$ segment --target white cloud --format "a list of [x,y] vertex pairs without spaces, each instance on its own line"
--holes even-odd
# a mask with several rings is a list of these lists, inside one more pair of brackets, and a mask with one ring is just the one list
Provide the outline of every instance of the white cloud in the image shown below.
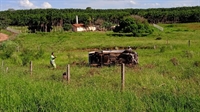
[[20,0],[19,3],[21,7],[28,8],[36,8],[36,7],[33,3],[28,0]]
[[42,4],[42,8],[52,8],[51,4],[47,2],[45,2]]
[[156,6],[157,6],[161,5],[158,3],[153,4]]
[[19,3],[20,7],[28,9],[42,8],[46,8],[44,9],[48,8],[52,8],[52,5],[50,3],[46,2],[44,2],[41,6],[37,6],[32,2],[29,0],[19,0]]
[[132,0],[129,2],[133,5],[136,5],[136,2]]

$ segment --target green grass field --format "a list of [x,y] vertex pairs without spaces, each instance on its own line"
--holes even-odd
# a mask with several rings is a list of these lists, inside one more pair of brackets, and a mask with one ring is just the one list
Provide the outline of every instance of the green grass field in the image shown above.
[[[181,112],[196,112],[200,111],[200,47],[200,23],[189,23],[187,24],[160,24],[164,29],[163,33],[155,28],[152,35],[145,37],[123,37],[112,36],[112,32],[61,32],[44,33],[38,32],[34,34],[28,33],[21,33],[15,38],[1,43],[0,54],[1,55],[0,62],[0,111],[4,112],[17,111],[39,111],[72,112],[76,111],[87,112],[109,111],[118,112],[164,112],[162,111],[172,112],[176,111]],[[88,52],[93,50],[110,49],[117,47],[122,49],[128,46],[135,47],[139,57],[139,65],[125,68],[125,87],[123,92],[121,92],[121,71],[120,66],[104,67],[99,68],[93,67],[88,67]],[[71,78],[70,83],[62,82],[62,73],[66,71],[66,66],[70,63]],[[57,69],[51,69],[49,63],[51,51],[58,57],[56,59]],[[33,71],[31,76],[29,62],[33,61]]]

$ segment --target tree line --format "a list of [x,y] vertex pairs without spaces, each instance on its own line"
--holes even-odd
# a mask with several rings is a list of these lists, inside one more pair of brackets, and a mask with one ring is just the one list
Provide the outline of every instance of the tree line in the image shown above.
[[167,8],[163,8],[141,9],[94,9],[90,8],[82,9],[40,9],[18,10],[11,10],[1,11],[0,14],[0,25],[1,25],[0,29],[3,25],[3,29],[6,25],[21,26],[29,26],[29,29],[33,29],[41,31],[50,31],[52,28],[52,26],[60,26],[64,28],[62,29],[69,30],[71,26],[71,24],[77,23],[76,22],[76,16],[77,14],[79,23],[82,23],[86,25],[95,25],[100,27],[103,28],[109,29],[112,25],[116,25],[120,23],[120,20],[127,16],[136,15],[140,16],[146,19],[150,23],[180,23],[195,22],[199,22],[200,20],[200,9],[199,5],[194,7],[187,7]]

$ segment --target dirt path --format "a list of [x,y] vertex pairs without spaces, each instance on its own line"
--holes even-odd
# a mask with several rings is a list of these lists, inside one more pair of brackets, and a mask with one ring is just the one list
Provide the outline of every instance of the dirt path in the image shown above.
[[8,35],[1,33],[0,34],[0,42],[8,39]]

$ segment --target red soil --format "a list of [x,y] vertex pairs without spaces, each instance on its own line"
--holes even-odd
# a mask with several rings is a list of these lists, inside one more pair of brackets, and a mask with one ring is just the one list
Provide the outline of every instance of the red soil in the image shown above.
[[0,42],[8,39],[8,35],[1,33],[0,34]]

